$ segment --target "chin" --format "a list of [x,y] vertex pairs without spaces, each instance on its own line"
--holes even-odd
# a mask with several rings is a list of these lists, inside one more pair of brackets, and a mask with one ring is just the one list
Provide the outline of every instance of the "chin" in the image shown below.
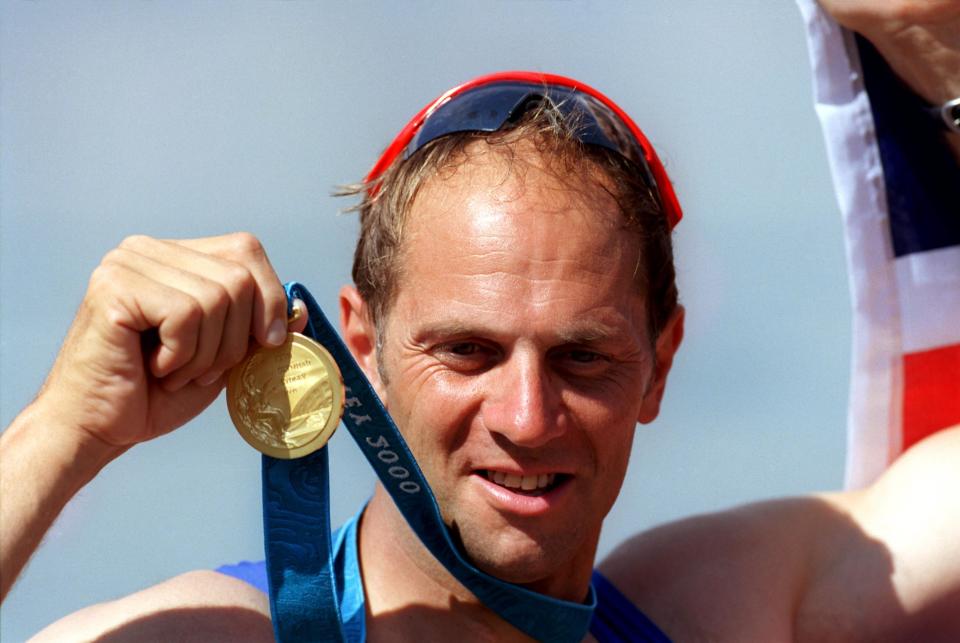
[[454,530],[460,537],[461,544],[471,562],[483,571],[502,580],[516,584],[535,584],[569,574],[571,563],[581,548],[575,545],[580,539],[568,532],[549,536],[533,535],[513,527],[503,527],[494,534],[480,525],[465,525],[461,524],[460,528]]

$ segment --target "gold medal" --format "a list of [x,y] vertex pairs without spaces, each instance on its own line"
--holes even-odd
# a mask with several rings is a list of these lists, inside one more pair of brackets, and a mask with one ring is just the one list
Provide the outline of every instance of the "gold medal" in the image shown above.
[[274,458],[291,459],[305,456],[324,446],[337,428],[344,410],[344,386],[341,373],[329,352],[318,343],[298,333],[289,333],[285,344],[275,348],[260,348],[230,372],[227,387],[227,399],[230,416],[239,433],[255,449]]

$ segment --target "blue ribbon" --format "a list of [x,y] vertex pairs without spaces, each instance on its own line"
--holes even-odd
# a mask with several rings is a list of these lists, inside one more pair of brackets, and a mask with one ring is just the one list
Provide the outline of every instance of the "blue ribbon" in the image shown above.
[[[327,348],[341,369],[346,389],[344,423],[411,528],[437,560],[484,604],[525,634],[542,641],[579,642],[586,635],[597,599],[591,584],[585,604],[555,599],[497,579],[475,568],[459,551],[442,520],[436,500],[405,441],[353,357],[306,288],[295,282],[286,285],[288,300],[300,299],[307,305],[308,321],[305,333]],[[297,460],[282,460],[263,456],[262,474],[265,547],[271,611],[276,640],[286,643],[305,641],[345,641],[339,609],[338,586],[332,564],[329,511],[328,457],[326,447]]]

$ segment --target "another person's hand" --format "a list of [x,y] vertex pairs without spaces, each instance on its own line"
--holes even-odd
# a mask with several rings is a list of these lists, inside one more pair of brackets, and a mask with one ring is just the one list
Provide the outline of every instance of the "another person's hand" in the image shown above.
[[819,0],[821,6],[842,25],[863,35],[871,40],[899,76],[932,105],[939,105],[960,95],[960,0]]
[[272,346],[283,342],[287,333],[286,295],[260,243],[253,236],[241,233],[204,239],[171,241],[139,236],[129,238],[107,254],[92,275],[87,292],[55,364],[37,400],[48,418],[56,417],[58,427],[76,431],[119,451],[173,430],[198,414],[219,395],[227,371],[243,359],[251,342]]

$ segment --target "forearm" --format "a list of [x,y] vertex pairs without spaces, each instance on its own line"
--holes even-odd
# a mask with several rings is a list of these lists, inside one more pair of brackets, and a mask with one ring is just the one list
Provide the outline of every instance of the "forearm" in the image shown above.
[[[820,4],[842,25],[861,34],[871,41],[901,79],[930,105],[937,106],[960,96],[960,0],[929,0],[925,2],[915,2],[900,0],[819,0]],[[945,131],[943,136],[960,164],[960,134],[949,134]]]
[[69,500],[111,460],[123,451],[91,439],[63,424],[38,401],[24,410],[0,436],[0,600],[4,599],[20,572],[46,532]]
[[[890,33],[867,35],[894,70],[914,91],[932,105],[938,106],[949,100],[960,97],[960,25],[936,26],[907,26]],[[944,132],[944,136],[960,163],[960,134]]]

